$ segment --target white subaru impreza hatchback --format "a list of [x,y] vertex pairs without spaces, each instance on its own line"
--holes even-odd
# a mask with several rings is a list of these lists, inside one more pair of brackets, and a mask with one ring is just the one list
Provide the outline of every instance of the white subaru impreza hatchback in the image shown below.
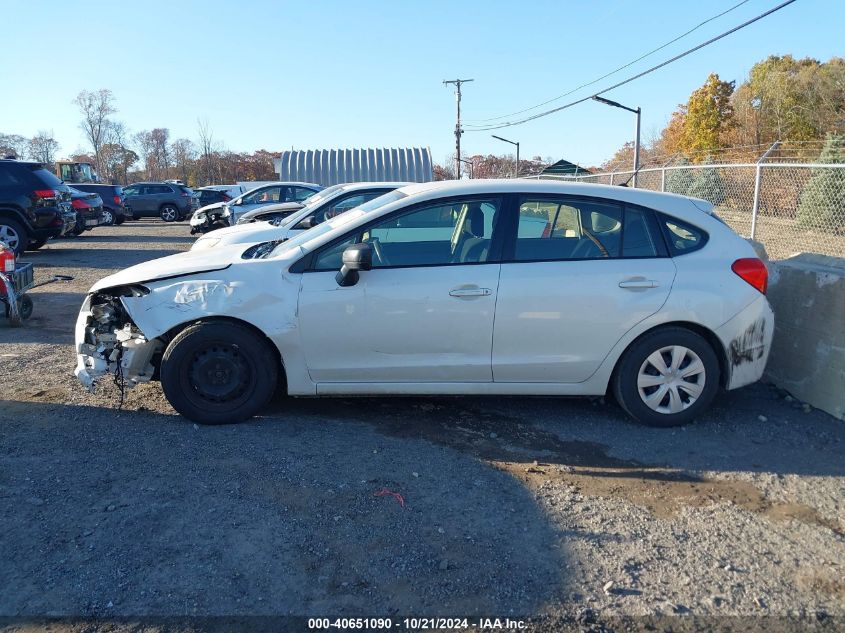
[[405,186],[281,243],[275,241],[188,252],[140,264],[98,281],[85,299],[76,325],[77,376],[86,386],[111,373],[129,385],[158,379],[175,410],[196,422],[213,424],[243,421],[260,411],[279,387],[292,396],[416,394],[612,395],[631,416],[646,424],[668,426],[689,422],[707,407],[720,388],[735,389],[760,379],[769,353],[774,318],[766,297],[767,271],[750,245],[714,215],[710,203],[691,198],[619,187],[520,179],[456,181]]

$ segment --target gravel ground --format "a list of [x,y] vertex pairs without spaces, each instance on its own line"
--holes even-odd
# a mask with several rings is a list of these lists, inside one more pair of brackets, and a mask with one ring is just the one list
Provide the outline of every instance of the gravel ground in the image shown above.
[[557,630],[562,617],[588,630],[601,630],[616,617],[671,616],[676,627],[695,620],[676,616],[789,616],[837,627],[845,624],[845,425],[762,384],[720,396],[711,412],[695,425],[675,430],[646,429],[630,423],[616,406],[598,399],[512,398],[276,399],[262,417],[235,427],[197,427],[174,414],[156,383],[129,391],[122,411],[116,410],[117,390],[108,383],[89,395],[74,380],[73,323],[85,292],[96,279],[131,264],[189,248],[188,227],[154,220],[98,229],[77,239],[55,241],[25,258],[37,265],[37,280],[60,272],[76,278],[34,290],[35,314],[21,329],[0,324],[0,615],[20,621],[47,616],[69,616],[90,621],[133,616],[353,615],[358,616],[442,615],[539,616],[534,628]]

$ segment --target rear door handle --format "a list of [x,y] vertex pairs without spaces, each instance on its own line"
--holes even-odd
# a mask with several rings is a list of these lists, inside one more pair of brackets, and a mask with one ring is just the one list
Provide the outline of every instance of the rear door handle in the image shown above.
[[632,289],[655,288],[659,286],[659,284],[656,280],[640,279],[630,279],[619,282],[618,287],[625,289]]
[[464,297],[487,296],[491,295],[492,293],[491,289],[475,287],[476,288],[456,288],[449,291],[449,295],[453,297]]

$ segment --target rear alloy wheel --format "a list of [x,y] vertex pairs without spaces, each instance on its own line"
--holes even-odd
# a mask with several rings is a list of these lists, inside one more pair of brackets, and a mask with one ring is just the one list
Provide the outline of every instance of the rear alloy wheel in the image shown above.
[[166,222],[173,222],[177,220],[179,216],[178,210],[175,206],[171,205],[163,205],[160,210],[160,218]]
[[617,369],[613,385],[614,393],[619,403],[633,418],[646,425],[664,427],[683,425],[691,421],[707,408],[718,390],[720,375],[718,359],[709,343],[700,335],[682,328],[668,327],[646,335],[632,345],[624,354]]
[[29,242],[26,232],[23,226],[14,220],[4,218],[0,218],[0,242],[4,243],[8,249],[12,250],[17,255],[22,254]]
[[101,222],[103,225],[110,226],[115,224],[115,217],[111,210],[104,208],[101,215]]
[[268,403],[276,388],[278,371],[276,359],[267,341],[263,340],[246,326],[229,322],[205,322],[190,326],[177,335],[165,350],[162,360],[160,376],[165,395],[175,410],[192,421],[204,424],[223,424],[241,422],[253,416]]

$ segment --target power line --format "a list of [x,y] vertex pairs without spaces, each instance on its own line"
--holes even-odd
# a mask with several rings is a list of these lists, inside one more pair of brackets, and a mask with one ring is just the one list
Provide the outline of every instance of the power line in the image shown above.
[[773,8],[731,29],[642,72],[595,93],[558,107],[516,121],[484,126],[466,126],[474,128],[465,131],[472,132],[489,131],[519,125],[563,110],[592,99],[592,98],[620,87],[655,71],[750,25],[770,15],[796,1],[797,0],[787,0]]
[[595,84],[633,65],[659,51],[682,39],[703,26],[725,15],[750,1],[751,0],[743,0],[722,12],[703,21],[684,33],[654,49],[602,76],[596,79],[578,86],[558,96],[536,105],[514,112],[494,117],[483,119],[469,119],[470,122],[475,121],[480,123],[498,120],[524,113],[541,107],[570,95],[584,88]]

